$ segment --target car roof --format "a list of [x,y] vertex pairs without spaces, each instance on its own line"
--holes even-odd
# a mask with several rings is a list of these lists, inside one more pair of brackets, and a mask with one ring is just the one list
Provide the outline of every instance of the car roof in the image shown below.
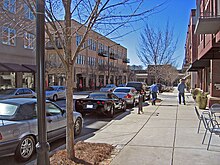
[[117,87],[114,89],[134,89],[135,91],[135,88],[133,87]]
[[[37,101],[37,99],[35,98],[15,98],[11,99],[5,99],[0,101],[0,103],[5,103],[19,105],[26,104],[30,104],[38,102]],[[46,102],[51,102],[47,100],[46,100]]]

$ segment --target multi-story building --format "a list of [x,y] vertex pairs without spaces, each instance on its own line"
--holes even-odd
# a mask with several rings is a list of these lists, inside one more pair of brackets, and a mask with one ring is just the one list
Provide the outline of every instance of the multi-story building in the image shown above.
[[19,1],[3,0],[0,4],[0,64],[0,88],[15,87],[34,87],[34,78],[36,68],[35,64],[34,41],[34,29],[32,23],[34,19],[33,15],[27,6]]
[[195,84],[205,92],[210,92],[209,105],[210,105],[216,102],[220,102],[220,76],[219,72],[220,68],[220,0],[196,0],[196,17],[190,16],[196,18],[196,22],[192,21],[189,26],[195,27],[188,30],[188,34],[189,34],[195,38],[193,41],[192,37],[187,37],[186,48],[186,52],[190,54],[191,53],[190,57],[191,61],[191,65],[188,71],[196,71],[197,76]]
[[[129,59],[127,57],[127,49],[118,43],[116,43],[109,39],[94,31],[90,31],[88,36],[86,40],[83,45],[82,51],[78,52],[74,67],[74,88],[80,90],[91,89],[95,89],[103,86],[109,83],[119,84],[127,82],[128,76],[127,77],[128,68],[127,63],[129,63]],[[65,85],[65,72],[59,59],[54,48],[49,41],[46,45],[46,64],[48,83],[50,85]],[[80,43],[84,32],[83,28],[74,33],[73,31],[72,44],[72,54],[74,51]],[[81,26],[78,22],[72,20],[72,27],[76,27]],[[59,43],[59,40],[57,39],[56,47],[62,52],[62,47]]]
[[[0,64],[0,88],[17,87],[25,87],[34,88],[35,86],[36,63],[35,48],[35,18],[28,6],[20,1],[3,0],[0,4],[0,55],[1,59]],[[74,67],[74,88],[83,87],[80,89],[94,89],[105,85],[108,83],[112,83],[119,84],[127,81],[127,63],[129,63],[129,59],[127,57],[127,49],[119,44],[91,30],[91,32],[83,46],[84,50],[80,52],[77,56]],[[46,42],[46,76],[47,74],[45,85],[65,85],[65,72],[59,59],[50,42]],[[83,31],[79,31],[73,38],[72,53],[74,51],[80,42],[82,37]],[[61,45],[57,42],[57,47],[61,52],[63,51]],[[73,26],[81,26],[80,24],[73,20]]]

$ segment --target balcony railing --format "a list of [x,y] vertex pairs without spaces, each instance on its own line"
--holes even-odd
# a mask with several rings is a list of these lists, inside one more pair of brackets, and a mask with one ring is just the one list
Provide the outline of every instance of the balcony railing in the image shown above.
[[[46,44],[45,48],[48,49],[55,49],[53,43],[50,41],[49,40]],[[58,49],[62,49],[62,47],[61,43],[57,40],[55,40],[55,44]]]
[[113,53],[110,53],[110,59],[117,60],[118,59],[118,55]]
[[123,63],[130,63],[130,59],[126,58],[124,58],[123,61]]
[[99,50],[98,53],[98,55],[104,57],[108,57],[108,55],[106,51],[103,51]]
[[219,31],[220,25],[219,27],[220,23],[220,15],[215,14],[212,12],[197,12],[197,21],[195,29],[195,33],[198,34],[215,34]]

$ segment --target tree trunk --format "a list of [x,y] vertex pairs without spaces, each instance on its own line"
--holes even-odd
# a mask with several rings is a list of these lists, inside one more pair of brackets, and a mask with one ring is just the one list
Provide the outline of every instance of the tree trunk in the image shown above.
[[67,86],[66,93],[66,101],[67,119],[67,128],[66,135],[67,153],[68,159],[73,160],[75,158],[74,141],[74,130],[73,111],[73,77],[73,68],[71,64],[69,67],[69,69],[66,73],[66,88]]

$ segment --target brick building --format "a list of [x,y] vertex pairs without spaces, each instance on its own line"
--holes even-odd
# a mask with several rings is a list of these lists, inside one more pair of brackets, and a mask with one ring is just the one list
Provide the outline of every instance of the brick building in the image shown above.
[[209,101],[209,105],[210,105],[216,102],[220,102],[220,76],[219,72],[220,68],[220,0],[196,0],[196,10],[192,10],[190,20],[196,20],[194,21],[190,21],[188,31],[186,43],[186,59],[189,59],[190,66],[187,72],[195,72],[191,79],[193,83],[192,88],[197,87],[201,88],[204,91],[210,93]]

